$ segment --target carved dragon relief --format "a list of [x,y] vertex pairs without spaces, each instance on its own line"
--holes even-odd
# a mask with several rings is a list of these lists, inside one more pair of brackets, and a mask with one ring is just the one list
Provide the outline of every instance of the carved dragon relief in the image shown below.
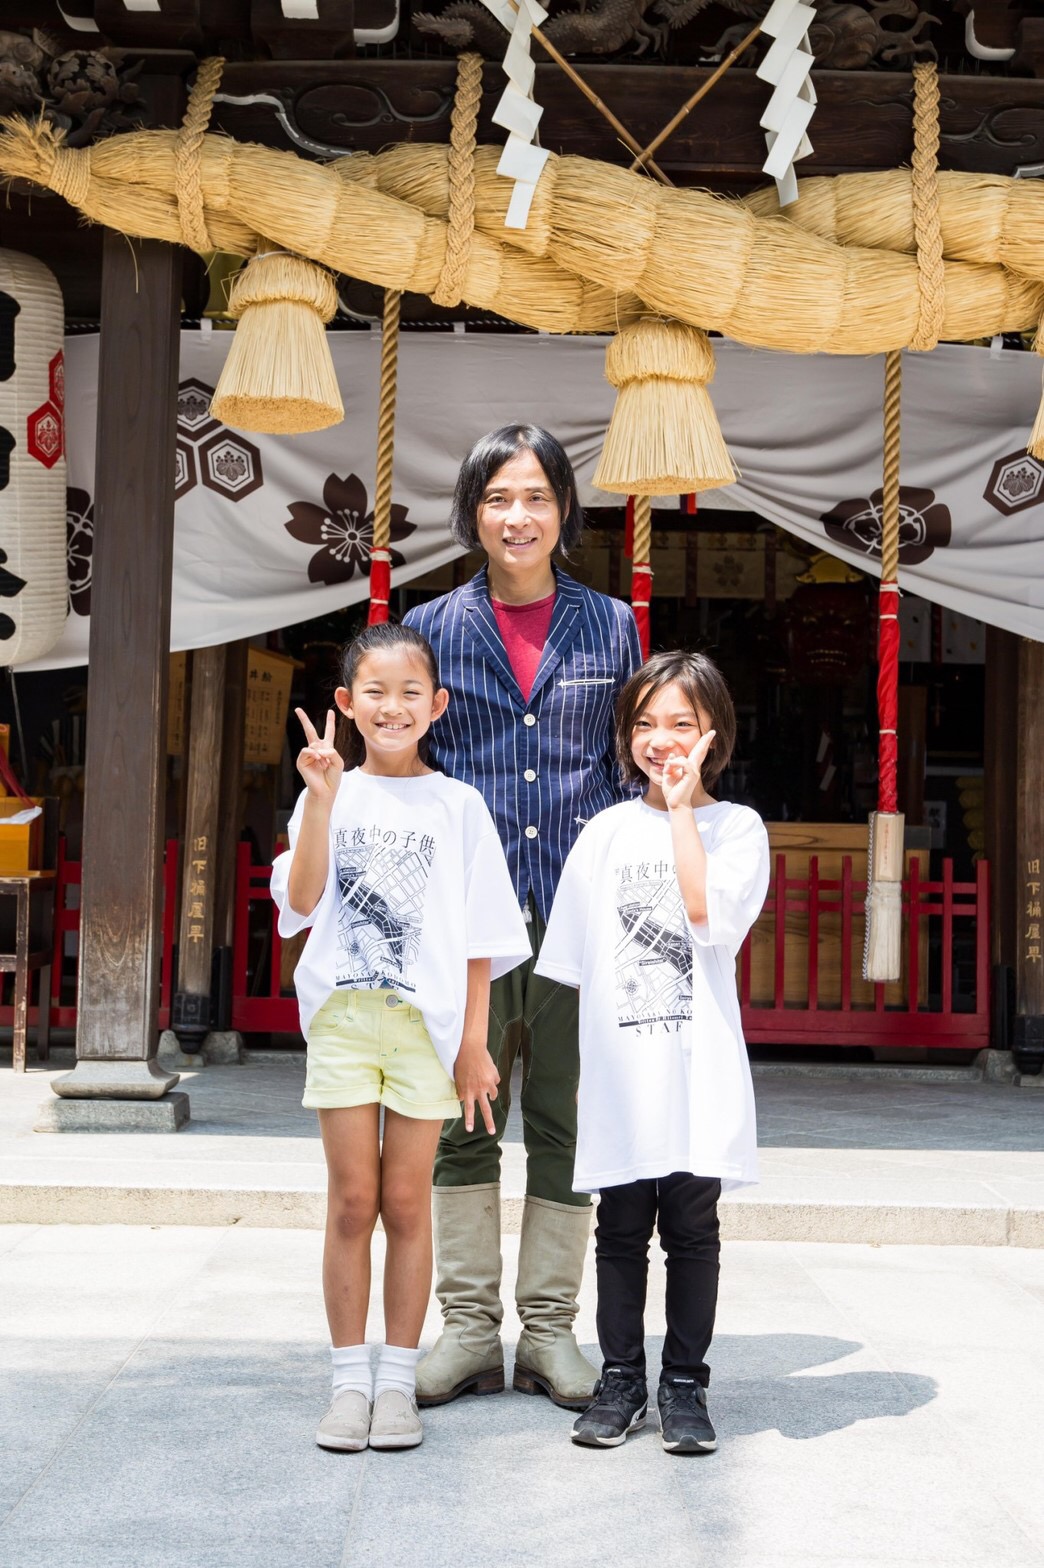
[[[914,0],[870,0],[867,5],[829,0],[812,0],[818,15],[810,30],[810,42],[819,67],[836,70],[861,70],[876,60],[900,65],[924,53],[929,46],[924,32],[936,20]],[[651,48],[662,53],[669,33],[686,25],[707,9],[713,0],[589,0],[588,4],[553,15],[542,30],[562,54],[614,55],[633,44],[639,56]],[[476,48],[489,59],[501,59],[509,36],[479,0],[452,0],[440,13],[414,12],[412,26],[457,51]],[[766,15],[771,0],[716,0],[735,15],[754,21]],[[708,53],[708,58],[719,58],[744,36],[747,27],[727,29]]]
[[31,34],[0,29],[0,114],[29,111],[40,114],[66,133],[66,146],[81,146],[103,134],[140,127],[145,108],[135,79],[143,66],[141,60],[129,68],[124,65],[122,50],[61,50],[46,35],[35,28]]

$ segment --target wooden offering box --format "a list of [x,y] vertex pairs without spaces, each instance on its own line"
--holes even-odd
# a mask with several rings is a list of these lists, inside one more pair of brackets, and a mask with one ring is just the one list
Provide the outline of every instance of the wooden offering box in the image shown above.
[[[751,1005],[781,1005],[774,995],[777,953],[775,900],[779,888],[777,858],[785,855],[785,895],[782,1004],[798,1008],[813,1006],[836,1008],[842,1003],[842,952],[848,946],[852,1007],[874,1007],[875,986],[861,978],[865,924],[862,910],[867,869],[867,824],[767,823],[772,859],[767,905],[751,932]],[[905,1006],[909,1001],[907,989],[908,916],[904,914],[903,979],[885,987],[885,1006]],[[904,878],[917,859],[922,880],[928,877],[929,848],[914,846],[925,830],[907,829]],[[922,919],[918,942],[920,952],[918,1002],[927,1001],[928,967],[928,922]],[[817,935],[818,962],[810,966],[809,941],[813,930]],[[845,890],[844,862],[850,860],[850,886]],[[809,996],[813,984],[818,995]]]
[[[17,824],[4,820],[26,809],[24,803],[15,796],[3,795],[0,799],[0,875],[17,875],[40,868],[42,863],[43,813],[27,823]],[[37,806],[42,804],[41,798],[32,798],[32,805]]]

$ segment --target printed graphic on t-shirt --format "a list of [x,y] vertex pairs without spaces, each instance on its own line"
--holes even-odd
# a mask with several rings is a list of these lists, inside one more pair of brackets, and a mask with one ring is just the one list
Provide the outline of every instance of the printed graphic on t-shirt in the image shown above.
[[419,953],[425,893],[435,848],[432,835],[374,827],[337,830],[335,837],[335,856],[339,889],[338,940],[335,969],[336,985],[360,989],[394,989],[402,993],[416,990],[413,972]]
[[691,1020],[693,955],[680,892],[672,864],[662,861],[625,864],[616,868],[616,900],[620,929],[615,952],[616,1002],[620,1027],[639,1027],[667,1024],[678,1028]]

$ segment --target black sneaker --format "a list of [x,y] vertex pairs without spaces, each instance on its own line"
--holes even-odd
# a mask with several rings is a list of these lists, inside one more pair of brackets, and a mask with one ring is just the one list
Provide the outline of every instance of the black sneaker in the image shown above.
[[576,1419],[570,1436],[575,1443],[590,1446],[609,1447],[622,1445],[628,1434],[643,1426],[647,1413],[648,1397],[645,1377],[616,1367],[605,1368],[595,1388],[592,1404]]
[[663,1447],[668,1453],[689,1454],[714,1451],[717,1446],[716,1434],[707,1412],[707,1397],[705,1389],[693,1378],[673,1378],[661,1381],[658,1390],[658,1403]]

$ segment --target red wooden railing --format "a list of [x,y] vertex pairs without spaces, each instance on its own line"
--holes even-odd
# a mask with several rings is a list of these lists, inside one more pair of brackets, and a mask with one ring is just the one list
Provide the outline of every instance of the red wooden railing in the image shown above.
[[[761,921],[773,924],[772,999],[752,1001],[753,932],[744,944],[739,965],[741,1011],[747,1043],[790,1045],[833,1044],[975,1050],[989,1044],[990,1013],[989,974],[989,868],[983,860],[976,865],[975,882],[955,883],[952,859],[943,861],[941,881],[922,880],[920,862],[913,858],[903,885],[903,1000],[886,1002],[886,985],[874,984],[872,1005],[853,1001],[853,947],[858,952],[863,925],[866,884],[853,878],[851,857],[843,857],[841,878],[820,878],[818,856],[810,857],[807,873],[788,878],[784,853],[775,856],[774,872]],[[787,915],[802,917],[807,921],[806,996],[798,1003],[786,1001]],[[837,935],[840,946],[839,997],[837,1003],[820,1003],[820,928],[822,915],[839,916]],[[955,1010],[953,979],[955,922],[970,922],[974,959],[974,989]],[[938,975],[938,993],[930,998],[922,963],[927,952]]]
[[281,992],[282,941],[277,930],[277,913],[269,892],[271,866],[253,864],[250,844],[240,842],[237,853],[236,898],[234,930],[231,1027],[242,1032],[296,1033],[299,1026],[296,996]]
[[[851,857],[844,857],[840,878],[821,878],[818,857],[810,857],[808,873],[788,878],[785,854],[779,852],[761,921],[773,924],[771,999],[755,1001],[752,994],[754,932],[746,941],[740,954],[739,981],[743,1026],[748,1043],[762,1045],[879,1045],[978,1050],[989,1043],[989,884],[987,863],[979,862],[974,883],[955,883],[951,860],[944,861],[941,882],[923,881],[916,858],[903,885],[905,993],[901,1003],[886,1001],[886,986],[874,985],[871,1005],[853,997],[853,950],[861,952],[866,884],[853,878]],[[281,988],[282,948],[269,895],[270,867],[252,864],[249,844],[241,844],[238,855],[232,1026],[243,1031],[295,1032],[298,1026],[296,1000]],[[959,997],[955,1011],[953,979],[955,921],[971,921],[974,935],[974,993]],[[786,915],[804,917],[807,940],[801,1002],[786,1002],[788,942]],[[834,946],[841,945],[838,1002],[823,1002],[821,935],[824,915],[835,918]],[[939,994],[929,999],[921,962],[927,949],[941,978]],[[794,985],[793,961],[788,979]]]
[[[851,857],[843,858],[840,878],[822,878],[814,855],[801,875],[787,876],[786,854],[778,853],[762,919],[742,948],[738,969],[742,1019],[747,1042],[759,1045],[876,1045],[973,1050],[989,1044],[989,872],[985,862],[978,863],[974,882],[954,882],[952,861],[943,861],[941,881],[922,880],[920,863],[913,859],[903,887],[904,933],[904,988],[873,986],[871,1003],[859,1000],[859,960],[866,884],[853,878]],[[252,863],[250,844],[238,845],[233,959],[231,1027],[246,1033],[297,1033],[297,999],[281,985],[282,948],[269,891],[271,867]],[[75,1028],[76,1004],[62,1001],[63,973],[77,958],[64,952],[67,934],[79,932],[80,910],[70,891],[80,885],[80,864],[64,858],[64,847],[59,854],[51,992],[51,1027]],[[172,839],[165,848],[160,1028],[168,1025],[171,1001],[179,845]],[[955,997],[953,981],[955,927],[970,929],[974,966],[974,988]],[[772,925],[769,996],[762,973],[759,994],[754,996],[755,946]],[[838,957],[839,973],[824,973],[825,922]],[[923,963],[927,953],[938,984],[930,997]],[[11,1026],[13,1008],[0,1006],[0,1025]],[[786,999],[797,983],[800,1000]]]
[[[77,1015],[76,1001],[63,1002],[63,981],[70,982],[78,967],[78,940],[80,924],[79,890],[81,883],[81,862],[66,858],[64,839],[60,839],[56,869],[53,952],[50,987],[50,1026],[75,1030]],[[159,1024],[160,1029],[168,1027],[173,983],[173,955],[180,847],[176,838],[165,843],[163,874],[162,937]],[[0,1005],[0,1026],[9,1027],[13,1024],[13,1007]],[[75,953],[66,954],[66,938],[71,932],[77,939]],[[29,1008],[29,1026],[35,1026],[38,1018],[38,1006]],[[76,897],[69,897],[72,889],[77,889]]]

